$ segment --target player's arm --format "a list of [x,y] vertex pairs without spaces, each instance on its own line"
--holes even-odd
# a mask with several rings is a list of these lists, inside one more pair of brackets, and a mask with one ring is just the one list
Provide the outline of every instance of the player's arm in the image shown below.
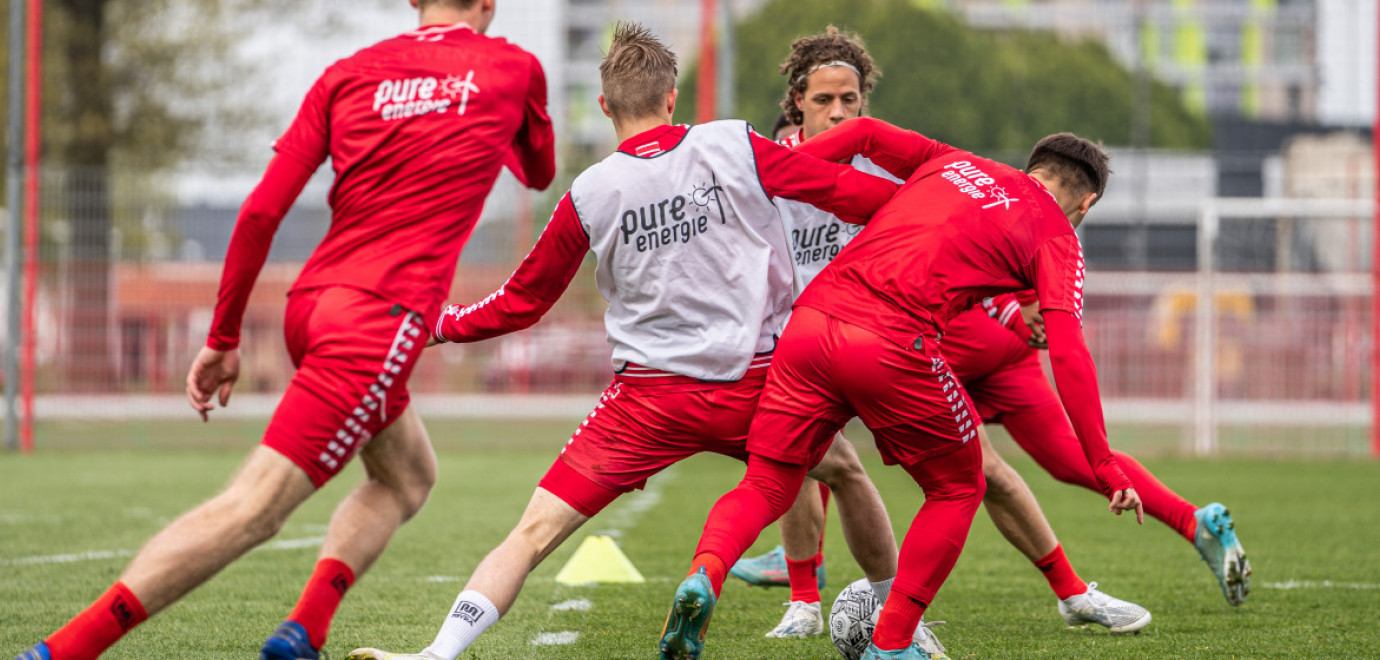
[[1021,306],[1013,294],[1007,293],[985,299],[980,303],[983,309],[989,316],[1024,340],[1029,340],[1030,332],[1023,322],[1020,312]]
[[801,144],[796,150],[833,162],[842,161],[861,154],[896,177],[906,181],[925,162],[956,150],[954,147],[938,142],[916,132],[903,129],[874,118],[860,117],[847,120]]
[[206,346],[224,352],[238,347],[242,319],[250,293],[267,258],[273,238],[283,218],[315,170],[297,158],[279,153],[270,161],[263,178],[247,198],[240,210],[227,251],[216,307]]
[[1036,348],[1047,348],[1043,323],[1039,316],[1038,299],[1032,289],[1013,294],[1007,293],[985,299],[980,304],[989,316],[1007,328],[1029,345]]
[[1111,510],[1119,514],[1120,510],[1136,509],[1138,521],[1143,521],[1143,508],[1130,480],[1126,477],[1109,449],[1095,366],[1082,331],[1081,319],[1083,260],[1076,237],[1068,234],[1048,241],[1037,253],[1033,266],[1036,289],[1041,304],[1048,341],[1050,362],[1059,395],[1100,488],[1111,500]]
[[328,156],[328,129],[329,85],[323,76],[310,90],[289,128],[274,144],[275,153],[260,181],[241,206],[227,251],[216,307],[206,346],[214,350],[225,351],[238,347],[242,319],[249,295],[266,259],[274,236],[282,220],[314,172]]
[[547,86],[544,71],[535,57],[531,57],[531,75],[527,96],[524,102],[524,121],[515,138],[513,146],[505,158],[505,164],[515,175],[523,185],[540,190],[546,189],[552,181],[556,171],[554,146],[555,141],[552,123],[547,110]]
[[194,359],[185,383],[185,390],[191,405],[205,421],[213,408],[212,397],[217,394],[221,407],[228,404],[232,388],[239,375],[239,346],[241,323],[250,293],[266,259],[275,233],[283,218],[315,170],[328,157],[327,114],[329,92],[323,76],[311,90],[289,129],[274,145],[276,152],[263,177],[241,207],[227,251],[218,298],[206,344]]
[[811,204],[854,224],[861,224],[892,197],[898,187],[895,183],[860,171],[850,166],[821,160],[790,149],[754,133],[750,133],[759,178],[768,195]]
[[434,338],[439,343],[451,342],[462,343],[476,342],[527,328],[536,323],[558,300],[574,277],[591,246],[567,193],[559,202],[550,221],[532,250],[505,283],[498,290],[476,303],[469,305],[451,304],[444,309],[435,329]]

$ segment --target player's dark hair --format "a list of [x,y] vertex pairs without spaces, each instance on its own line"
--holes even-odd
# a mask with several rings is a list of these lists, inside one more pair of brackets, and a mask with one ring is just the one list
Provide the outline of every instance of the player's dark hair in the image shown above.
[[792,124],[802,124],[804,120],[802,112],[795,106],[797,95],[803,96],[806,90],[809,76],[820,65],[832,62],[845,62],[858,72],[864,110],[866,106],[866,97],[873,87],[875,80],[881,73],[866,50],[861,38],[855,33],[842,32],[831,24],[824,33],[801,38],[792,43],[790,55],[781,63],[779,71],[788,78],[788,87],[785,98],[779,103]]
[[784,128],[797,126],[798,124],[792,122],[783,110],[777,117],[773,124],[769,137],[776,139],[777,134]]
[[675,88],[677,73],[677,56],[642,25],[632,22],[621,22],[616,25],[611,45],[599,67],[604,98],[610,112],[617,119],[633,119],[657,114],[665,102],[666,94]]
[[1094,204],[1102,198],[1111,171],[1108,164],[1110,157],[1099,145],[1068,132],[1046,136],[1035,145],[1025,167],[1027,173],[1042,170],[1057,178],[1068,191],[1079,197],[1091,192],[1098,196],[1092,200]]

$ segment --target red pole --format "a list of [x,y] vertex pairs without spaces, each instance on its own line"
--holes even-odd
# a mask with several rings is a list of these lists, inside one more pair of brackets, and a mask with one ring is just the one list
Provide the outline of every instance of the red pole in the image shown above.
[[1371,366],[1372,438],[1371,453],[1373,458],[1380,458],[1380,19],[1377,26],[1375,73],[1377,83],[1376,94],[1377,105],[1373,117],[1373,159],[1375,186],[1372,233],[1373,237],[1372,262],[1372,333],[1371,337],[1372,359]]
[[26,189],[24,195],[24,286],[21,339],[20,394],[21,398],[20,437],[21,450],[26,453],[33,452],[33,394],[35,363],[34,323],[38,258],[39,210],[41,98],[41,74],[42,0],[28,0],[27,27],[28,31],[27,48],[25,155]]
[[716,54],[717,50],[715,25],[717,13],[715,0],[701,0],[701,10],[702,14],[701,29],[700,69],[697,84],[697,99],[695,123],[700,124],[714,120],[716,116]]

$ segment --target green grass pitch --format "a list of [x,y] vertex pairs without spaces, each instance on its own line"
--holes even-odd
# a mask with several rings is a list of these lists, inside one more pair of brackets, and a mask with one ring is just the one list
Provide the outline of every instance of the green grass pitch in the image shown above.
[[[1136,637],[1064,628],[1043,578],[979,514],[962,558],[926,618],[949,622],[937,631],[954,658],[1380,658],[1380,464],[1367,461],[1146,458],[1146,465],[1197,505],[1220,499],[1230,507],[1255,570],[1253,594],[1243,607],[1230,608],[1191,545],[1158,522],[1111,516],[1097,495],[1052,481],[1011,444],[997,444],[1031,485],[1081,577],[1153,611],[1154,623]],[[0,455],[0,658],[18,653],[78,612],[114,580],[133,552],[164,523],[220,489],[256,439],[262,424],[216,420],[212,424],[140,422],[40,426],[40,450],[32,456]],[[533,574],[514,608],[467,653],[466,658],[651,658],[673,590],[683,575],[709,505],[741,477],[742,465],[720,457],[696,457],[654,479],[650,495],[627,496],[589,524]],[[348,595],[333,625],[327,651],[336,659],[360,645],[412,652],[427,644],[465,578],[516,521],[535,484],[576,422],[430,422],[440,459],[442,479],[425,511],[397,534],[387,553]],[[362,474],[356,465],[304,506],[269,547],[253,552],[111,649],[103,658],[255,658],[261,641],[290,610],[313,564],[332,507]],[[750,588],[730,579],[711,625],[705,659],[838,658],[827,639],[771,640],[762,636],[782,614],[786,590]],[[622,549],[648,580],[645,584],[568,587],[553,579],[585,534],[614,531]],[[869,450],[863,456],[901,534],[921,502],[919,490],[900,469],[883,467]],[[852,563],[832,511],[826,547],[828,578],[824,605],[861,571]],[[570,645],[535,645],[540,633],[578,633]],[[558,611],[551,606],[580,598],[590,602],[589,610]],[[754,553],[778,543],[774,526],[758,540]]]

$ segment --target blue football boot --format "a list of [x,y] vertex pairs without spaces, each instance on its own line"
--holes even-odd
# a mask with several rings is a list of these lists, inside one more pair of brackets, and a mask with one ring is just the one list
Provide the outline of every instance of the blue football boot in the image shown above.
[[1227,601],[1234,606],[1242,604],[1248,595],[1252,570],[1243,548],[1234,531],[1234,522],[1227,508],[1219,503],[1213,503],[1196,510],[1197,529],[1194,540],[1194,545],[1215,576]]
[[305,631],[301,625],[294,621],[284,621],[264,643],[261,650],[260,660],[321,660],[321,655],[318,650],[312,647]]
[[696,660],[702,653],[707,629],[716,601],[712,585],[705,571],[702,567],[698,572],[687,577],[678,588],[664,627],[660,642],[660,660]]

